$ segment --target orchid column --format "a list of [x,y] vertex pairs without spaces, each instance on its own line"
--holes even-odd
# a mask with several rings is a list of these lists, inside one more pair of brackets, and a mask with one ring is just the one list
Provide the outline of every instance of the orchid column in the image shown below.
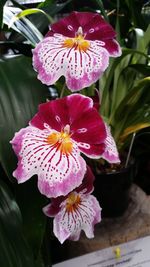
[[[57,99],[40,105],[38,112],[29,123],[29,126],[19,131],[15,136],[11,142],[14,150],[18,158],[18,166],[13,174],[20,183],[27,181],[34,175],[38,175],[38,188],[41,193],[51,199],[51,204],[43,209],[47,216],[54,217],[54,233],[62,244],[67,238],[78,241],[82,228],[85,232],[88,238],[93,238],[94,225],[101,220],[101,209],[95,197],[91,195],[93,188],[93,175],[89,167],[87,166],[85,157],[96,159],[102,157],[111,162],[119,162],[118,154],[115,143],[107,126],[95,108],[91,98],[76,93],[60,99]],[[33,65],[38,74],[38,78],[44,83],[48,85],[54,84],[61,76],[65,76],[67,87],[73,92],[84,88],[96,82],[104,72],[109,63],[109,56],[118,56],[121,54],[119,45],[115,39],[116,34],[112,27],[107,23],[103,19],[100,15],[93,13],[74,12],[67,17],[52,25],[46,36],[36,47],[33,51]]]

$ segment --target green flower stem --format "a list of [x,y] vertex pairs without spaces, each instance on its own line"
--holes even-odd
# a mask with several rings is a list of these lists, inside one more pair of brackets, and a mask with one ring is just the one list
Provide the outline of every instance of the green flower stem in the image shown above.
[[60,96],[60,98],[62,98],[64,94],[66,86],[65,82],[64,84],[61,91]]

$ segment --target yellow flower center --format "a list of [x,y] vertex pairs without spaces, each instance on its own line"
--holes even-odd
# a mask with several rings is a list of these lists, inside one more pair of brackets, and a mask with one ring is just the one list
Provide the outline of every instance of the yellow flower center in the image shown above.
[[78,50],[86,52],[89,48],[90,46],[90,42],[84,39],[83,32],[81,27],[80,26],[76,34],[75,38],[68,38],[64,41],[63,46],[63,47],[72,48],[74,47],[77,51]]
[[59,133],[55,132],[50,134],[47,138],[47,143],[53,146],[54,146],[64,154],[69,154],[71,153],[73,148],[73,144],[71,140],[70,135],[69,133],[70,129],[69,125],[67,125],[63,128],[65,129]]
[[79,204],[81,203],[81,199],[79,195],[80,194],[76,194],[73,192],[71,192],[68,197],[66,203],[66,210],[69,214],[70,211],[71,213],[77,209],[78,209]]

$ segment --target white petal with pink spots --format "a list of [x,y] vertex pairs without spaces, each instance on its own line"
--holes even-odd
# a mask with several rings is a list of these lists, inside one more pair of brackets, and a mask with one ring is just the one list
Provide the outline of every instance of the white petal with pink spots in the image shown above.
[[58,34],[53,35],[55,36],[45,38],[42,42],[39,43],[33,51],[33,64],[34,68],[38,71],[38,78],[44,83],[48,85],[54,84],[62,75],[66,77],[66,83],[69,89],[73,91],[79,90],[85,87],[89,86],[96,81],[108,66],[109,60],[109,54],[104,47],[104,43],[100,41],[88,41],[90,45],[86,51],[82,51],[79,49],[75,49],[75,47],[68,48],[64,46],[64,43],[67,38],[65,36]]

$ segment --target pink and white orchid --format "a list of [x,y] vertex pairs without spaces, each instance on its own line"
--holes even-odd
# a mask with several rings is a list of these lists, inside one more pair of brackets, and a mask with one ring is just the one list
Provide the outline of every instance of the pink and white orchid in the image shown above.
[[55,235],[62,244],[66,239],[77,241],[80,236],[81,230],[84,230],[87,237],[92,239],[94,236],[94,224],[101,222],[101,209],[98,202],[95,197],[90,194],[93,190],[93,185],[94,177],[89,167],[87,167],[87,171],[85,176],[83,180],[83,184],[70,193],[65,197],[59,197],[55,199],[52,199],[51,204],[47,205],[43,210],[46,215],[50,217],[54,217],[53,226],[53,230]]
[[117,149],[115,141],[111,133],[110,126],[108,126],[105,122],[106,131],[106,135],[107,135],[104,144],[105,142],[105,150],[102,155],[101,157],[110,163],[118,163],[119,165],[120,161],[119,154]]
[[30,122],[28,127],[22,129],[16,134],[11,142],[14,150],[18,157],[18,166],[13,174],[17,179],[19,184],[20,183],[24,182],[36,174],[38,175],[38,187],[41,193],[49,197],[57,197],[61,195],[66,195],[81,184],[86,171],[86,161],[81,157],[80,152],[91,158],[100,158],[106,148],[104,143],[106,136],[105,124],[95,108],[94,109],[92,99],[79,94],[74,94],[63,98],[51,101],[40,105],[38,113],[33,118]]
[[38,73],[38,78],[45,84],[50,85],[54,84],[61,76],[66,76],[66,86],[72,91],[76,91],[89,86],[97,81],[108,66],[110,56],[117,57],[121,55],[121,50],[119,45],[115,38],[116,37],[116,33],[112,27],[97,13],[83,12],[72,12],[70,15],[56,23],[52,24],[49,31],[44,39],[39,43],[33,51],[33,64],[34,68]]

